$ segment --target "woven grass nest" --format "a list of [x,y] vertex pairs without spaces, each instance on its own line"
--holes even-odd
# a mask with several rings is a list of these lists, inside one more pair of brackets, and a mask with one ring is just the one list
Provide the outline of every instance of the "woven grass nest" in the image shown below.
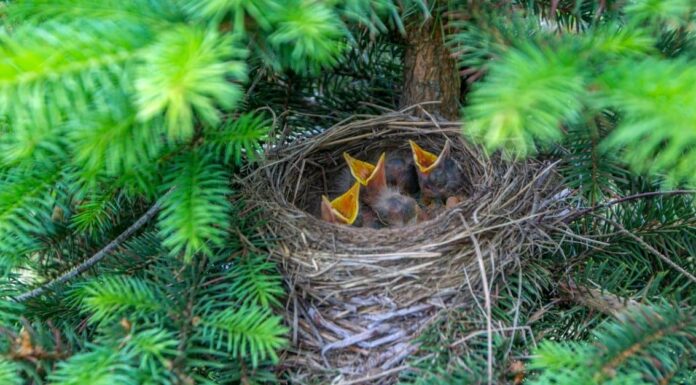
[[[562,200],[556,197],[561,187],[552,165],[540,161],[508,162],[498,157],[489,157],[462,138],[461,123],[425,120],[397,112],[340,123],[315,136],[275,147],[267,152],[265,161],[247,176],[245,195],[268,214],[265,235],[275,240],[272,256],[280,265],[288,285],[287,322],[292,331],[292,346],[283,357],[297,383],[393,383],[398,371],[405,368],[404,359],[418,352],[417,337],[445,308],[483,303],[482,282],[490,282],[521,256],[550,245],[548,235],[563,214]],[[316,217],[321,194],[327,194],[331,180],[345,165],[341,154],[346,151],[359,158],[384,151],[409,148],[408,140],[413,139],[426,148],[440,149],[448,138],[452,141],[452,155],[464,172],[466,199],[454,208],[433,219],[405,228],[376,230],[331,224]]]

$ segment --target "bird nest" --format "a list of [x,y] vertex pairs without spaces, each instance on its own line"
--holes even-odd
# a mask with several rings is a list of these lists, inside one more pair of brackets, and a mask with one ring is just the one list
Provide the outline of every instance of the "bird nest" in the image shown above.
[[[315,136],[276,146],[269,150],[263,163],[245,178],[246,196],[267,214],[266,236],[273,239],[272,257],[279,263],[288,285],[289,295],[286,320],[292,331],[292,346],[283,357],[297,382],[376,383],[394,381],[394,373],[405,368],[404,359],[418,351],[418,344],[415,340],[443,309],[483,302],[484,286],[519,258],[550,246],[548,232],[564,213],[562,200],[557,197],[561,186],[551,164],[538,161],[512,162],[496,156],[489,157],[462,138],[461,123],[424,120],[399,112],[362,120],[343,122]],[[320,195],[330,193],[331,180],[346,166],[341,153],[346,152],[363,159],[381,151],[409,150],[409,138],[426,148],[441,149],[448,138],[452,145],[452,155],[464,174],[466,197],[456,206],[431,219],[408,227],[380,229],[359,228],[325,222],[318,217]]]

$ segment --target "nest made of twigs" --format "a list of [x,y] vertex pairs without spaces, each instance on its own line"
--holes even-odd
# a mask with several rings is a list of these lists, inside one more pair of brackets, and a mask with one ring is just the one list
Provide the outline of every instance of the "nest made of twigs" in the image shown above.
[[[284,363],[292,366],[296,378],[323,378],[323,382],[368,377],[369,383],[390,382],[385,375],[398,371],[404,358],[418,350],[413,341],[436,316],[439,310],[453,304],[473,303],[482,293],[482,277],[490,279],[517,258],[547,244],[548,227],[557,221],[562,202],[554,197],[561,187],[550,165],[539,161],[513,162],[489,156],[464,140],[461,134],[461,123],[424,120],[400,112],[339,124],[316,136],[276,146],[267,152],[265,161],[244,180],[247,198],[263,208],[268,220],[265,234],[276,241],[271,255],[279,262],[289,287],[287,322],[291,326],[293,346]],[[345,150],[359,158],[383,151],[408,150],[408,139],[413,139],[426,148],[440,149],[448,138],[452,143],[452,154],[464,174],[466,198],[453,209],[425,222],[404,228],[379,230],[338,225],[322,221],[316,215],[320,195],[329,193],[331,181],[345,166],[341,155]]]

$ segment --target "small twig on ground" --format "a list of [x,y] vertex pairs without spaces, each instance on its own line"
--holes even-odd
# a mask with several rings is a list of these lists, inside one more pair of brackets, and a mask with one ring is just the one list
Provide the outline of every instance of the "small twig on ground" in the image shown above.
[[622,312],[629,308],[639,306],[639,303],[634,300],[629,298],[625,298],[603,290],[588,287],[583,285],[579,285],[571,279],[569,282],[560,284],[559,287],[564,298],[589,308],[611,316],[616,317]]

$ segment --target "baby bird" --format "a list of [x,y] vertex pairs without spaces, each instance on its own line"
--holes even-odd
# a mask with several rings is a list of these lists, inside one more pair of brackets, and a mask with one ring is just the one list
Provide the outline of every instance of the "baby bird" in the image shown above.
[[387,185],[395,187],[400,192],[404,194],[416,194],[419,189],[418,179],[415,166],[412,157],[407,153],[391,153],[387,155],[386,164]]
[[359,210],[360,184],[356,182],[350,189],[343,194],[333,200],[329,200],[327,196],[323,195],[321,205],[321,216],[323,220],[333,223],[352,225],[356,220],[358,216]]
[[421,218],[419,206],[413,198],[403,195],[392,189],[386,189],[383,193],[378,195],[376,201],[373,205],[376,216],[379,221],[390,226],[397,227],[402,227],[414,224]]
[[[382,228],[383,224],[379,220],[374,212],[364,201],[363,196],[365,192],[365,187],[361,185],[361,193],[357,217],[355,221],[352,225],[356,227],[364,227],[376,229]],[[357,182],[351,172],[349,167],[345,167],[335,174],[330,185],[328,187],[330,193],[340,193],[348,190]]]
[[386,157],[384,152],[380,157],[376,165],[371,164],[354,158],[345,152],[344,157],[354,178],[364,187],[363,201],[373,210],[380,222],[386,225],[391,226],[400,227],[413,224],[417,221],[419,214],[419,208],[417,202],[412,198],[401,194],[398,189],[387,186],[386,165]]
[[380,229],[384,227],[384,224],[380,220],[375,212],[368,206],[364,202],[360,202],[359,213],[358,217],[355,222],[353,226],[360,227],[376,229]]
[[440,202],[460,193],[463,187],[463,177],[455,161],[450,158],[450,150],[451,144],[448,139],[443,149],[438,156],[423,149],[413,141],[409,140],[418,177],[422,199],[426,204],[435,201]]

